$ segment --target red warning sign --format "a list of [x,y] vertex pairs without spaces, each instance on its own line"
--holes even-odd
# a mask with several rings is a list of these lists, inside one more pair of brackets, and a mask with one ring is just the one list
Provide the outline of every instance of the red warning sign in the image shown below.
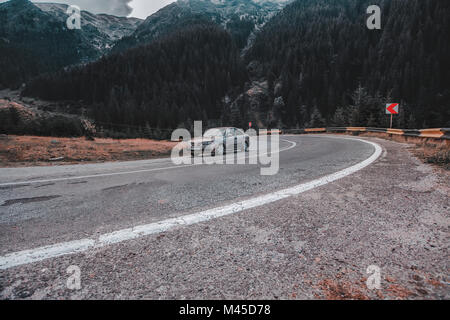
[[386,114],[399,114],[399,104],[397,103],[393,103],[389,104],[386,104]]

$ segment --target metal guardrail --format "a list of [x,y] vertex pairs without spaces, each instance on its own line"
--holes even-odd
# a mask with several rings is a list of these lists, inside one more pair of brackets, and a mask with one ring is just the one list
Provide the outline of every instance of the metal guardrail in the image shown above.
[[277,130],[273,129],[271,130],[262,130],[257,133],[260,135],[265,135],[280,134],[278,135],[282,134],[282,131],[281,130]]
[[282,133],[285,134],[297,134],[316,133],[325,133],[327,132],[327,128],[310,128],[306,129],[286,129],[282,130]]
[[388,135],[393,135],[413,137],[417,137],[437,139],[441,139],[450,140],[450,128],[420,129],[391,129],[381,128],[359,127],[330,127],[328,128],[317,128],[295,129],[288,129],[282,130],[282,133],[287,134],[297,134],[320,133],[337,133],[341,132],[354,133],[362,133],[367,132],[384,133]]

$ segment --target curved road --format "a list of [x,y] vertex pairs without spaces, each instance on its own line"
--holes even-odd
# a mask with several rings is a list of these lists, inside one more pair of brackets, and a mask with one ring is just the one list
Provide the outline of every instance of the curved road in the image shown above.
[[0,256],[23,250],[106,234],[118,230],[179,217],[279,190],[328,175],[352,166],[369,158],[375,151],[372,145],[355,139],[321,136],[282,136],[280,144],[280,169],[278,174],[273,176],[261,176],[259,165],[213,165],[175,166],[170,159],[52,167],[16,168],[0,169]]

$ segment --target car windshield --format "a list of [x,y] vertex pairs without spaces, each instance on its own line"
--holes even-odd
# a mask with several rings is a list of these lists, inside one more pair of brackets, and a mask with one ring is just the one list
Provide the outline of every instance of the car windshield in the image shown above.
[[219,128],[214,128],[216,129],[211,129],[206,131],[204,135],[205,139],[206,138],[220,137],[224,135],[225,129]]

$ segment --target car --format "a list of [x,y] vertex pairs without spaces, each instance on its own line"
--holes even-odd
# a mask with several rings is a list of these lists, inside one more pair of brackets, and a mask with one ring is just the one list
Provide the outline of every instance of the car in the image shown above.
[[244,131],[240,129],[232,127],[224,127],[220,128],[215,128],[207,130],[201,138],[197,138],[190,141],[191,156],[202,155],[209,155],[213,156],[225,154],[231,151],[235,152],[240,151],[248,151],[250,143],[250,139],[248,135],[244,133]]

